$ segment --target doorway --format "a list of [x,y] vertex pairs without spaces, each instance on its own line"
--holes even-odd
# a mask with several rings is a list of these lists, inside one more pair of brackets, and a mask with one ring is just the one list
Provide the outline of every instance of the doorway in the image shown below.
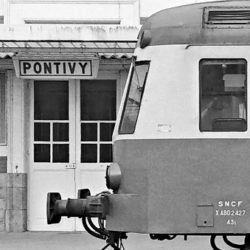
[[29,174],[28,215],[28,220],[29,230],[66,231],[82,230],[81,220],[73,218],[63,218],[59,224],[47,225],[46,216],[46,197],[48,192],[60,192],[63,199],[77,197],[77,189],[89,188],[93,194],[106,190],[105,179],[105,171],[106,167],[112,160],[112,134],[116,118],[117,88],[116,80],[104,79],[96,80],[45,81],[33,81],[31,89],[31,138],[30,157],[31,161]]

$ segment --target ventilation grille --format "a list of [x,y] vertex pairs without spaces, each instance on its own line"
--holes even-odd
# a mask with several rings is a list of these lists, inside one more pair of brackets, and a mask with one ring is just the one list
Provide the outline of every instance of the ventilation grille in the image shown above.
[[204,22],[206,27],[209,27],[214,28],[214,26],[220,27],[224,28],[229,26],[234,28],[241,27],[244,25],[249,25],[249,29],[250,27],[250,8],[246,9],[231,9],[233,8],[227,9],[214,9],[208,8],[206,9],[205,10],[205,15]]

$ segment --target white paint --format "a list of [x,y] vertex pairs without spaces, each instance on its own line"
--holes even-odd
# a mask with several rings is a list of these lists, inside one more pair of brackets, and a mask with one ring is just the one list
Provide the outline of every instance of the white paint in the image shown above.
[[233,201],[227,200],[229,201],[219,201],[218,204],[219,207],[240,207],[242,205],[243,201],[239,201],[231,200]]
[[0,15],[3,15],[4,13],[4,0],[0,0]]
[[7,156],[8,152],[8,146],[0,146],[0,155],[3,156]]
[[[248,62],[248,72],[250,57],[246,52],[250,48],[246,46],[191,46],[187,49],[185,45],[171,45],[169,46],[153,46],[142,50],[137,49],[135,53],[138,61],[143,60],[151,60],[150,67],[138,120],[135,133],[131,135],[117,135],[118,123],[115,130],[113,139],[131,138],[136,139],[147,139],[153,138],[157,139],[172,138],[240,138],[245,139],[250,138],[250,130],[243,132],[201,132],[199,129],[199,60],[206,58],[211,58],[232,59],[245,58]],[[166,133],[159,129],[159,124],[171,124],[171,134],[166,129]],[[250,98],[250,89],[248,89],[248,98]],[[250,79],[248,74],[247,81],[249,83]],[[247,110],[250,111],[249,101]],[[118,121],[121,116],[121,109],[120,111]],[[250,124],[248,114],[248,125]]]
[[7,83],[8,89],[7,93],[8,99],[7,103],[8,123],[8,155],[9,157],[8,162],[8,166],[7,171],[10,173],[22,173],[26,172],[24,164],[24,97],[23,99],[24,91],[24,85],[21,79],[16,78],[13,71],[8,71],[7,76]]

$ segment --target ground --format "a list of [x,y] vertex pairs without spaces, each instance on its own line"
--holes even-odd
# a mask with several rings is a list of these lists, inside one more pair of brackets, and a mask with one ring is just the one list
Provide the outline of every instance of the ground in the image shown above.
[[[0,249],[3,250],[100,250],[105,246],[105,241],[96,239],[84,232],[74,232],[76,233],[68,232],[26,232],[22,233],[0,233]],[[209,240],[209,237],[189,237],[186,242],[182,236],[180,236],[171,241],[164,240],[166,241],[151,240],[148,235],[128,234],[128,239],[124,241],[124,246],[126,250],[212,250]],[[224,250],[232,249],[222,244],[219,239],[218,243],[222,248]],[[238,238],[234,241],[241,244],[242,238]],[[112,248],[108,248],[107,250],[112,250]]]

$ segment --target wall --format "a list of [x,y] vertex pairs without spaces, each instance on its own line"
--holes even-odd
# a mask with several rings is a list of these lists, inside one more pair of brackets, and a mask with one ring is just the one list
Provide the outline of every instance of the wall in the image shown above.
[[36,24],[37,23],[42,24],[51,23],[87,24],[115,23],[119,21],[121,25],[137,25],[139,22],[139,18],[138,14],[139,8],[138,0],[63,0],[53,1],[43,0],[9,0],[7,6],[7,11],[6,24],[13,25],[18,25],[26,23]]
[[[68,40],[135,40],[139,30],[139,0],[0,0],[0,26],[1,40],[30,40],[34,39],[39,40]],[[10,67],[4,68],[0,65],[0,69],[7,73],[7,108],[8,138],[7,145],[0,147],[0,231],[23,231],[27,230],[27,204],[29,165],[29,146],[30,142],[29,135],[29,107],[30,103],[29,98],[29,81],[18,79],[15,75],[12,64],[11,59],[0,59],[1,62],[5,60]],[[128,69],[121,68],[115,70],[118,75],[119,87],[117,93],[117,100],[121,99],[122,94],[126,79]],[[107,65],[107,71],[114,70],[114,65]],[[104,70],[101,74],[110,74]],[[2,52],[9,52],[2,48]],[[117,107],[120,105],[117,101]]]
[[6,94],[6,104],[7,124],[8,122],[7,131],[8,136],[7,145],[0,146],[1,150],[0,163],[0,231],[6,231],[10,232],[15,231],[25,231],[27,227],[27,169],[24,168],[23,160],[24,156],[23,148],[24,148],[23,138],[24,138],[23,134],[24,130],[23,123],[24,107],[23,102],[23,85],[21,80],[17,79],[13,70],[9,69],[6,72],[7,89]]
[[7,112],[8,120],[8,162],[7,173],[1,175],[2,179],[3,200],[5,200],[5,210],[1,211],[4,213],[4,231],[12,232],[13,231],[25,231],[27,227],[27,170],[28,166],[24,164],[24,115],[24,86],[23,80],[16,78],[14,70],[7,70],[7,82],[8,96],[7,94],[8,104]]

